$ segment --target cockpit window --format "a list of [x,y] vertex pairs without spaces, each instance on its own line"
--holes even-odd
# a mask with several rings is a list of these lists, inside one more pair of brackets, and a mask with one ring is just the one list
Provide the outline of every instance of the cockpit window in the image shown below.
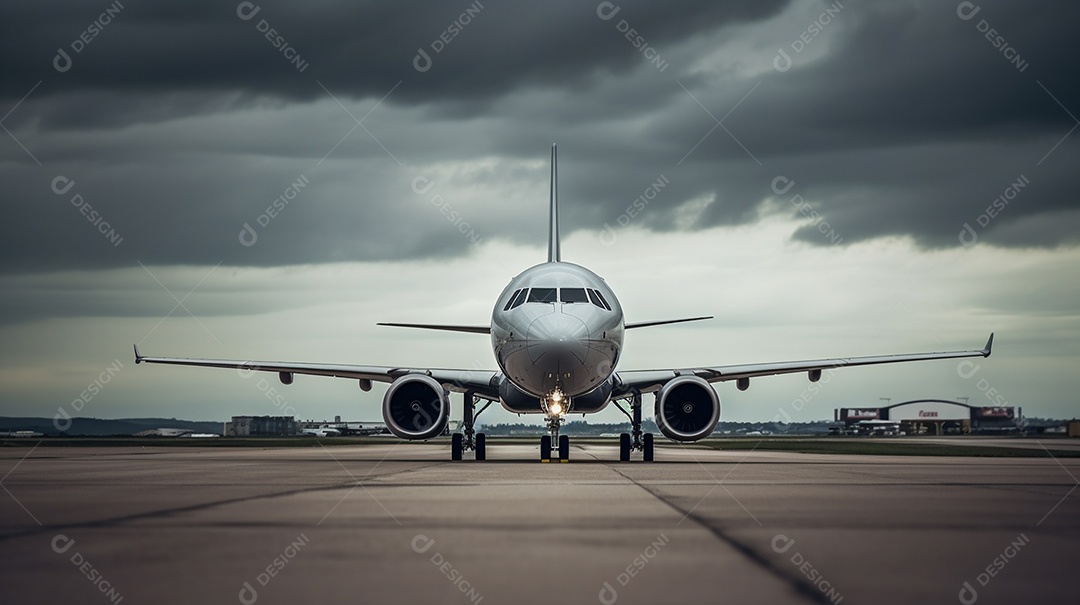
[[531,288],[528,295],[527,302],[552,303],[556,302],[557,298],[557,290],[554,288]]
[[511,299],[510,307],[508,308],[512,309],[517,307],[524,303],[527,295],[528,289],[522,289],[517,293],[515,297]]
[[589,297],[592,303],[597,306],[605,309],[609,311],[612,309],[600,292],[589,288],[588,293]]
[[521,290],[515,290],[508,299],[504,307],[503,311],[508,311],[512,307],[513,303],[517,297],[521,292]]
[[589,301],[584,288],[560,288],[560,301],[564,303],[588,303]]
[[591,302],[596,306],[603,309],[604,307],[597,296],[595,291],[591,289],[588,289],[587,292]]

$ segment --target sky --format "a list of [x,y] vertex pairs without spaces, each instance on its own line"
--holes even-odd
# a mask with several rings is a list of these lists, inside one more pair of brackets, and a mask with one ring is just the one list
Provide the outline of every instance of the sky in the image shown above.
[[[631,321],[713,314],[712,321],[629,332],[619,369],[662,368],[979,348],[995,332],[995,354],[971,364],[943,361],[832,371],[812,390],[804,375],[756,379],[746,393],[719,383],[724,420],[828,420],[836,407],[863,407],[923,398],[966,399],[973,405],[1019,405],[1028,417],[1080,417],[1080,216],[1075,175],[1080,153],[1080,81],[1075,79],[1080,5],[1074,2],[996,2],[763,0],[666,2],[248,2],[10,1],[0,6],[0,208],[0,415],[223,419],[240,414],[379,420],[384,385],[364,394],[353,381],[299,376],[291,386],[230,371],[133,364],[131,344],[149,355],[495,369],[487,337],[378,327],[378,321],[484,324],[509,278],[545,259],[549,148],[559,143],[563,259],[592,268],[612,285]],[[494,408],[480,422],[518,421],[513,414]],[[617,423],[623,416],[611,407],[591,420]]]

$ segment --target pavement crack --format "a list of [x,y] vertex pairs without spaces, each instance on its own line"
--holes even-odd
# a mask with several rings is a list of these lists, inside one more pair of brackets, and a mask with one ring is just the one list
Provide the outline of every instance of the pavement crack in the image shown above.
[[722,542],[762,569],[787,585],[799,596],[810,602],[824,605],[833,603],[812,584],[786,567],[778,564],[749,544],[742,541],[720,528],[715,526],[693,511],[685,509],[661,494],[624,473],[613,465],[604,465],[679,514],[682,519],[688,519],[705,529]]

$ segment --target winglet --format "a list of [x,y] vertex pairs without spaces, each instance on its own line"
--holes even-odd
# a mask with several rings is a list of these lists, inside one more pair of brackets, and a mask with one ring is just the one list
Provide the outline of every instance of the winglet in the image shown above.
[[994,338],[994,333],[991,333],[990,337],[981,352],[982,352],[983,357],[988,357],[991,355],[993,342]]
[[558,203],[557,182],[558,178],[557,167],[557,145],[553,143],[551,154],[550,210],[549,219],[548,257],[547,262],[561,262],[561,257],[558,214]]
[[140,353],[137,347],[137,344],[133,344],[135,359],[135,364],[139,364],[143,361],[143,357]]

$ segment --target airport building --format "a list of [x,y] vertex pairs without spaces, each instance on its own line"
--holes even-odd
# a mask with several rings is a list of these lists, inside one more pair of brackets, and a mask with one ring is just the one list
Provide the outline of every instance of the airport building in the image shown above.
[[300,434],[299,425],[292,416],[233,416],[231,422],[225,423],[225,436],[294,436]]
[[874,433],[874,427],[894,426],[908,435],[927,434],[931,435],[1017,432],[1022,424],[1022,409],[1010,406],[1004,407],[990,407],[972,406],[962,402],[934,399],[907,401],[882,407],[850,408],[841,408],[834,411],[834,421],[843,423],[846,433]]
[[323,429],[333,429],[343,436],[365,436],[391,434],[384,422],[356,421],[343,421],[340,416],[335,416],[334,421],[303,420],[298,422],[299,428],[302,432]]

